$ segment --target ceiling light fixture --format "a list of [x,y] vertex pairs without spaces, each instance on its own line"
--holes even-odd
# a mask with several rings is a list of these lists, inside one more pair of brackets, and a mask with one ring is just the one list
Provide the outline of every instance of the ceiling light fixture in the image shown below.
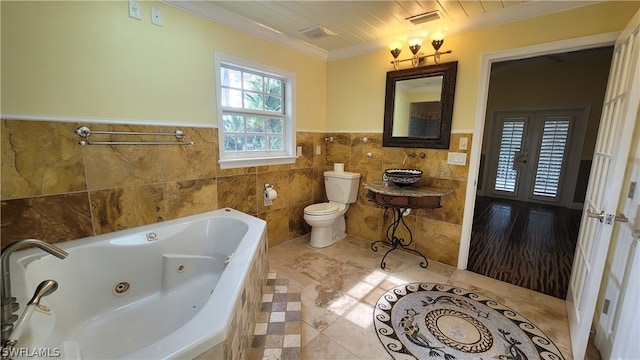
[[391,62],[396,70],[399,68],[400,62],[411,61],[412,66],[416,67],[421,65],[425,65],[428,57],[433,57],[435,64],[440,63],[440,56],[443,54],[449,54],[453,52],[449,50],[442,52],[439,51],[444,42],[444,35],[442,31],[438,31],[431,35],[431,44],[435,51],[434,53],[425,55],[425,54],[418,52],[421,48],[423,40],[422,38],[411,38],[408,42],[410,51],[412,52],[412,57],[405,59],[398,59],[401,52],[402,43],[393,43],[389,44],[390,51],[394,59]]

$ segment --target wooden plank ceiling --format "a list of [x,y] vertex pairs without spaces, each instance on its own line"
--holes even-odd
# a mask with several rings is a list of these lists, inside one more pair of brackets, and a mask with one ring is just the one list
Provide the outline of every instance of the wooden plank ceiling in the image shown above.
[[[382,42],[395,38],[402,40],[415,35],[427,36],[436,31],[455,33],[481,27],[489,26],[504,22],[513,21],[594,3],[599,1],[548,1],[526,0],[447,0],[323,1],[283,1],[279,0],[237,1],[190,1],[164,0],[170,4],[183,8],[209,18],[235,27],[240,20],[251,22],[266,31],[270,31],[276,36],[285,37],[293,41],[303,42],[328,53],[372,43],[379,47]],[[417,25],[411,23],[408,18],[437,10],[442,18],[437,20]],[[313,28],[321,25],[335,35],[315,38],[306,36],[303,30]]]

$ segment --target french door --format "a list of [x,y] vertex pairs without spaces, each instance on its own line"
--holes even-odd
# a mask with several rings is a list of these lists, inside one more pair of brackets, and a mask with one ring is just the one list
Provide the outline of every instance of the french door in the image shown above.
[[[566,178],[574,179],[578,171],[579,161],[568,162],[570,153],[578,152],[578,158],[586,125],[583,110],[546,110],[544,111],[516,112],[495,112],[493,119],[493,135],[489,165],[492,172],[490,183],[492,195],[526,201],[559,203],[563,198],[564,189],[566,185],[573,191],[573,185]],[[569,197],[565,196],[565,201],[570,201]]]
[[[612,235],[614,222],[622,218],[617,216],[619,198],[624,196],[622,185],[626,170],[629,151],[640,102],[640,83],[637,79],[640,74],[640,65],[638,58],[640,51],[640,11],[638,11],[617,40],[615,45],[602,114],[584,207],[582,222],[575,253],[571,279],[566,300],[573,354],[574,359],[583,359],[593,319],[606,260]],[[633,303],[637,308],[637,297]],[[633,340],[638,341],[636,332]]]

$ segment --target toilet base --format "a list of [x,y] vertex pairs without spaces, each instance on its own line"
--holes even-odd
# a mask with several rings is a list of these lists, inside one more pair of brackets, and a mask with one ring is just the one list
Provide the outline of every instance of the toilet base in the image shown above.
[[343,215],[337,218],[336,218],[332,225],[326,226],[312,225],[311,235],[310,242],[310,246],[316,248],[322,248],[327,247],[346,237],[346,225],[344,216]]

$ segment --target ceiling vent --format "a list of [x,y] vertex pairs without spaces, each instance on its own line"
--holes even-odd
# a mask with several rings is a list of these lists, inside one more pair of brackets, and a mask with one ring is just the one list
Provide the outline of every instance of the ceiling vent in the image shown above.
[[432,11],[417,15],[408,18],[405,20],[409,20],[413,25],[416,25],[432,21],[438,20],[442,18],[442,16],[439,10],[434,10],[436,11]]
[[311,27],[299,31],[303,34],[308,38],[310,39],[314,39],[315,40],[337,35],[337,33],[321,25]]

